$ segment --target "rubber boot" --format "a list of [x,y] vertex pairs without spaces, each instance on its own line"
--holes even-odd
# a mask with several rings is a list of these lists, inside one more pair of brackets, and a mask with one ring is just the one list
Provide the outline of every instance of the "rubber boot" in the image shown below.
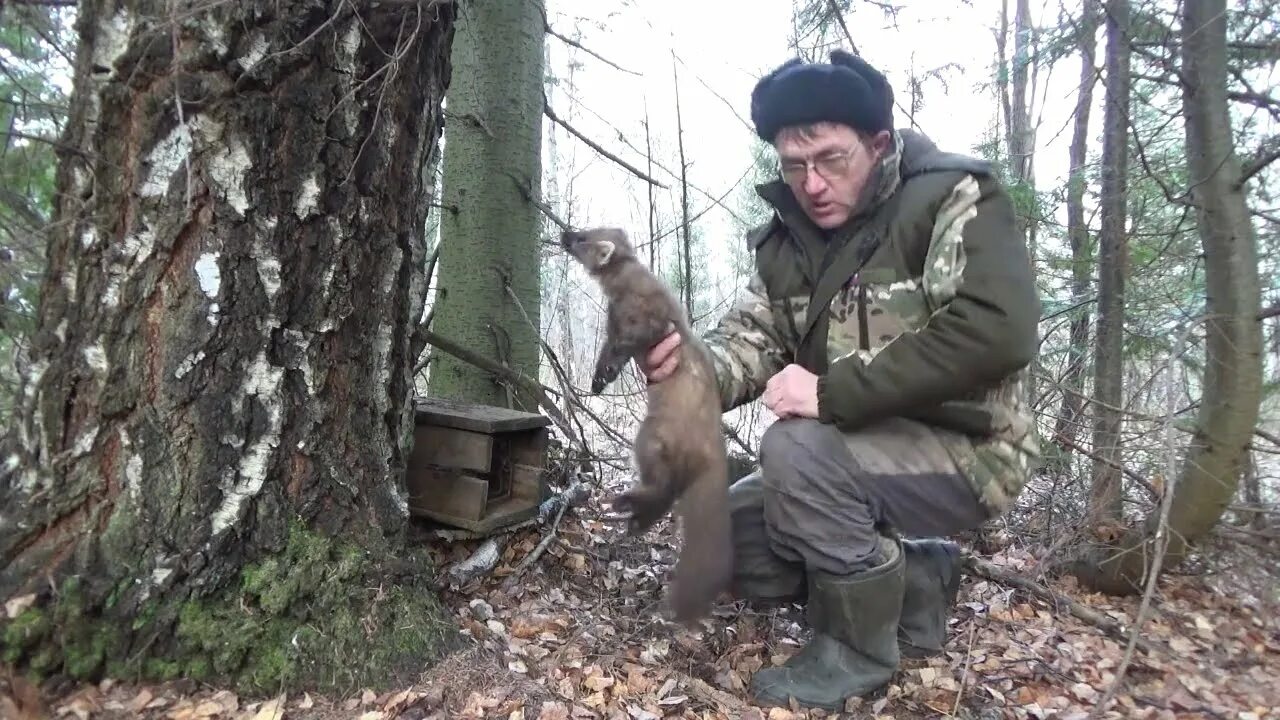
[[763,487],[760,472],[743,477],[728,488],[734,550],[734,574],[731,591],[734,598],[745,598],[764,605],[776,605],[803,600],[807,590],[803,564],[786,560],[776,554],[771,548],[763,512]]
[[944,539],[902,540],[905,569],[905,588],[898,630],[898,641],[901,655],[906,658],[917,659],[930,657],[940,654],[945,646],[948,618],[955,601],[961,578],[960,546]]
[[877,566],[847,575],[810,572],[807,615],[814,634],[811,642],[782,666],[757,671],[750,682],[754,703],[764,706],[788,706],[792,697],[801,706],[841,711],[847,698],[867,694],[887,684],[898,667],[900,657],[896,636],[904,585],[903,554],[896,540],[881,538],[881,560]]

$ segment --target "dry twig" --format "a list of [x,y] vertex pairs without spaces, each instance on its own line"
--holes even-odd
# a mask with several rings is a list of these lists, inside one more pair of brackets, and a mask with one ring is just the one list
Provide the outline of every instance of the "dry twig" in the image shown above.
[[669,187],[658,181],[616,155],[610,152],[558,116],[544,97],[544,112],[548,118],[559,125],[600,154],[618,164],[639,178],[658,187],[666,189]]
[[[967,569],[979,576],[994,582],[1024,590],[1055,606],[1064,606],[1076,617],[1097,627],[1117,640],[1130,640],[1128,628],[1123,624],[1063,594],[1058,593],[1043,585],[1023,576],[1002,569],[986,561],[966,554],[964,562]],[[1135,637],[1137,646],[1145,652],[1152,653],[1159,647],[1155,642]]]

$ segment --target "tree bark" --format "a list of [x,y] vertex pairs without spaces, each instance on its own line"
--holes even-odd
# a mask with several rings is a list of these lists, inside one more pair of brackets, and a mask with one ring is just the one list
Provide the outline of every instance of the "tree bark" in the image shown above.
[[1108,0],[1105,11],[1107,32],[1104,126],[1101,193],[1101,226],[1099,236],[1099,281],[1095,365],[1093,446],[1099,459],[1094,461],[1089,506],[1092,523],[1114,522],[1122,516],[1122,486],[1119,465],[1120,460],[1122,417],[1119,409],[1123,401],[1123,333],[1125,318],[1125,279],[1127,272],[1128,246],[1125,228],[1128,163],[1128,126],[1130,99],[1129,7],[1127,0]]
[[[473,0],[460,12],[453,56],[456,78],[448,95],[448,126],[444,164],[444,205],[457,209],[443,216],[439,290],[435,330],[466,347],[532,378],[539,377],[541,215],[535,205],[527,201],[522,186],[537,199],[541,194],[541,132],[543,112],[543,5],[542,1]],[[536,411],[536,401],[497,383],[493,376],[448,355],[434,362],[429,383],[433,395],[472,402]]]
[[1189,179],[1205,261],[1206,301],[1206,361],[1202,395],[1196,425],[1173,489],[1167,531],[1158,535],[1158,513],[1152,513],[1141,526],[1120,540],[1120,549],[1102,555],[1093,572],[1082,578],[1092,588],[1115,593],[1134,592],[1146,582],[1147,565],[1162,537],[1168,542],[1163,569],[1174,568],[1192,546],[1212,529],[1235,494],[1259,412],[1262,383],[1262,339],[1258,316],[1261,304],[1256,239],[1240,182],[1242,166],[1234,151],[1227,99],[1226,28],[1225,0],[1205,0],[1182,4],[1182,70]]
[[262,0],[215,4],[172,20],[166,2],[87,0],[80,5],[74,99],[57,176],[59,190],[21,423],[7,441],[0,493],[0,599],[29,608],[5,621],[3,656],[41,675],[231,678],[245,691],[279,691],[280,687],[381,685],[435,657],[449,634],[424,576],[431,567],[402,547],[408,507],[401,479],[412,438],[411,372],[425,293],[425,168],[441,128],[440,102],[448,82],[453,5],[354,4],[333,0]]
[[1079,47],[1081,54],[1080,86],[1074,117],[1073,134],[1069,154],[1071,172],[1067,189],[1067,232],[1072,252],[1072,303],[1078,307],[1069,327],[1067,366],[1062,379],[1063,387],[1062,400],[1054,432],[1064,450],[1076,443],[1083,415],[1083,383],[1091,314],[1086,305],[1092,278],[1091,245],[1085,217],[1084,204],[1090,113],[1096,76],[1096,38],[1098,19],[1095,0],[1085,0],[1080,23]]

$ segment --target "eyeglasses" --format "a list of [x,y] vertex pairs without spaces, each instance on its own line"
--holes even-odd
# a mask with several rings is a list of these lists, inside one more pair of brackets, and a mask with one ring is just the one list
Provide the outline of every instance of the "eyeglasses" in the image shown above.
[[809,160],[790,160],[782,163],[781,172],[784,180],[790,184],[797,184],[803,182],[807,176],[808,170],[811,164],[816,173],[827,181],[842,176],[848,169],[849,162],[854,153],[852,149],[848,150],[827,152]]

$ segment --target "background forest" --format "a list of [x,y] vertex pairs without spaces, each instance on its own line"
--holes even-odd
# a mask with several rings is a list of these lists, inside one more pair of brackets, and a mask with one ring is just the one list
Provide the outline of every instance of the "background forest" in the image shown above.
[[[630,370],[599,397],[586,392],[603,331],[600,292],[554,242],[563,226],[621,225],[704,330],[730,305],[753,269],[744,234],[769,216],[753,186],[777,176],[776,160],[746,120],[755,79],[788,58],[851,48],[882,70],[895,88],[895,122],[994,163],[1013,194],[1045,307],[1032,387],[1045,461],[1009,516],[964,540],[973,554],[947,658],[907,670],[885,696],[851,712],[894,717],[1278,717],[1280,500],[1280,164],[1280,5],[1269,0],[798,0],[750,5],[712,0],[469,0],[9,0],[0,10],[0,411],[7,433],[0,487],[0,588],[9,712],[45,705],[85,716],[252,717],[268,710],[301,717],[745,717],[744,678],[794,651],[803,613],[729,608],[698,638],[647,617],[679,541],[669,526],[643,541],[622,538],[598,516],[607,489],[629,480],[631,436],[644,412],[644,382]],[[415,394],[531,410],[552,418],[558,508],[523,529],[487,537],[423,527],[407,519],[402,488]],[[744,474],[772,416],[756,402],[725,415],[729,447]]]

